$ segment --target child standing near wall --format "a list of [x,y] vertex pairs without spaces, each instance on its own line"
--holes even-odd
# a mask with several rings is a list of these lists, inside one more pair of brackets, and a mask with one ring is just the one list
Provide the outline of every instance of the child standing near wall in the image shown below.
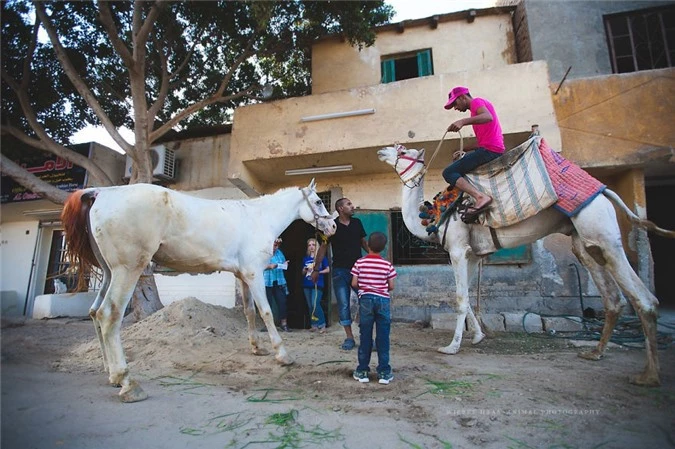
[[376,347],[378,355],[377,373],[380,384],[388,385],[393,379],[392,369],[389,363],[390,336],[391,320],[390,293],[394,288],[394,280],[397,274],[392,264],[380,256],[387,243],[387,236],[380,232],[373,232],[368,238],[369,254],[357,260],[351,270],[353,287],[358,289],[359,309],[360,345],[358,351],[358,367],[353,373],[353,378],[362,383],[369,382],[370,363],[373,340],[373,327],[376,327]]

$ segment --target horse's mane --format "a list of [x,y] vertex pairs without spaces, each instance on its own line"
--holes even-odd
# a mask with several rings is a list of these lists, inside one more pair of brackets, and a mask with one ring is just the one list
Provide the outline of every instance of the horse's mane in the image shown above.
[[288,192],[294,192],[303,189],[294,185],[289,187],[282,188],[272,193],[262,195],[258,197],[244,200],[236,200],[242,202],[251,204],[255,203],[262,202],[272,197]]
[[70,267],[77,268],[78,278],[77,292],[87,288],[87,274],[90,273],[92,266],[99,266],[98,262],[91,246],[87,229],[88,211],[92,202],[85,203],[82,197],[86,190],[78,190],[71,194],[66,201],[61,216],[61,220],[64,227],[68,244],[65,254],[66,260],[70,263]]

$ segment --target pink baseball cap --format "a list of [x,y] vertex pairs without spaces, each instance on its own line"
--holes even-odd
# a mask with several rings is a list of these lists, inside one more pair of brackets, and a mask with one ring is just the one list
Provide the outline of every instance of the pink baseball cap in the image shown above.
[[451,109],[453,104],[460,95],[469,94],[469,89],[461,86],[457,86],[450,91],[448,95],[448,100],[444,107],[447,110]]

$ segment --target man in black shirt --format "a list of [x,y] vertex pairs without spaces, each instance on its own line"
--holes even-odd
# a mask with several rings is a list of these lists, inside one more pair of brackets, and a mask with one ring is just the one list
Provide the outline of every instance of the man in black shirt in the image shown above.
[[[337,227],[336,233],[327,240],[331,243],[333,260],[331,269],[333,286],[337,300],[340,324],[344,327],[346,338],[341,348],[349,351],[355,347],[355,341],[352,330],[352,324],[350,307],[351,269],[355,261],[362,256],[361,249],[368,253],[368,247],[365,230],[362,223],[358,218],[354,218],[355,207],[349,199],[341,198],[335,202],[335,208],[339,215],[335,220]],[[321,261],[326,254],[327,242],[324,242],[318,250],[315,260]],[[314,281],[318,278],[318,271],[311,274]]]

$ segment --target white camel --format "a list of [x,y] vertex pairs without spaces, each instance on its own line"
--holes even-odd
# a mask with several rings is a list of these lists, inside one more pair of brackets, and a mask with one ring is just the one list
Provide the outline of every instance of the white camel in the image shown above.
[[268,353],[259,347],[255,325],[255,303],[266,326],[279,363],[286,365],[292,363],[275,326],[265,291],[263,272],[272,254],[273,242],[293,220],[301,219],[330,236],[335,232],[336,225],[318,196],[313,179],[307,188],[285,188],[273,194],[250,200],[206,200],[150,184],[85,189],[73,193],[64,206],[62,219],[73,266],[77,266],[80,273],[87,273],[92,265],[101,267],[103,272],[102,286],[90,310],[103,355],[104,369],[108,370],[110,383],[121,388],[119,395],[122,402],[135,402],[148,398],[139,384],[130,377],[121,341],[120,331],[123,315],[141,273],[151,261],[183,272],[202,273],[224,270],[232,272],[242,281],[244,310],[247,319],[249,340],[254,354],[260,355]]
[[[596,348],[578,355],[584,359],[599,360],[602,356],[625,302],[620,291],[625,293],[639,316],[644,331],[647,362],[643,373],[629,378],[631,383],[651,386],[660,385],[656,337],[657,299],[645,286],[630,266],[623,249],[619,227],[610,199],[625,212],[633,223],[671,238],[675,233],[658,228],[652,223],[641,219],[628,209],[615,193],[607,189],[595,198],[575,216],[571,218],[551,207],[515,225],[493,229],[502,248],[510,248],[533,242],[550,234],[559,233],[572,236],[572,251],[590,273],[602,297],[606,315],[601,337]],[[456,281],[457,322],[452,342],[437,351],[452,355],[459,351],[466,318],[473,331],[472,343],[477,344],[485,337],[469,303],[469,285],[481,258],[498,250],[488,227],[478,224],[466,224],[459,219],[456,213],[438,227],[438,233],[429,235],[419,219],[419,208],[424,200],[424,150],[407,149],[399,145],[378,150],[378,158],[393,167],[403,182],[402,193],[402,215],[406,226],[411,233],[422,240],[439,243],[439,236],[445,236],[443,244],[450,257]]]

